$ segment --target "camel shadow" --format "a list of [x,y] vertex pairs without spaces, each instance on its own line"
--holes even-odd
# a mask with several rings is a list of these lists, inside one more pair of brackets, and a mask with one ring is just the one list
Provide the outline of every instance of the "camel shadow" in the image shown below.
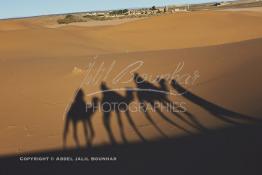
[[[207,130],[196,118],[195,116],[188,111],[187,111],[173,101],[169,100],[168,95],[170,94],[168,89],[166,83],[165,79],[160,79],[158,80],[159,86],[157,86],[149,82],[144,79],[137,73],[135,73],[134,76],[134,81],[138,90],[137,91],[137,97],[139,101],[142,105],[143,106],[151,105],[152,108],[153,106],[154,111],[158,113],[160,118],[175,127],[187,133],[192,134],[189,130],[175,122],[173,120],[166,116],[162,110],[162,106],[166,107],[165,108],[164,110],[167,111],[188,125],[192,127],[200,130],[205,131]],[[147,110],[143,110],[144,115],[147,119],[155,128],[158,132],[164,136],[163,132],[157,125],[153,120],[148,111]]]
[[200,97],[193,93],[189,91],[183,87],[175,80],[173,80],[171,84],[172,87],[180,94],[185,98],[195,104],[199,106],[211,114],[211,115],[216,117],[225,122],[227,122],[233,124],[240,124],[242,123],[238,121],[242,121],[251,122],[257,124],[262,124],[262,120],[254,117],[249,116],[236,112],[230,110],[213,103],[208,101],[201,97]]
[[85,136],[86,144],[87,145],[91,146],[95,135],[94,128],[91,119],[93,115],[96,111],[98,103],[98,99],[97,97],[93,97],[92,99],[92,103],[90,104],[86,104],[84,97],[85,97],[84,91],[80,88],[77,92],[73,102],[72,103],[66,115],[64,128],[63,137],[63,144],[64,148],[66,145],[67,135],[69,130],[69,126],[71,122],[73,125],[73,137],[76,144],[79,148],[80,145],[77,132],[77,125],[80,121],[83,125],[84,131]]
[[121,113],[124,113],[126,117],[128,122],[132,128],[138,136],[142,141],[147,141],[138,129],[131,116],[129,110],[129,104],[134,100],[133,91],[132,89],[128,88],[127,87],[126,94],[125,96],[124,96],[114,91],[109,89],[107,85],[103,82],[101,85],[102,97],[101,104],[103,115],[103,120],[104,126],[107,132],[107,134],[112,144],[116,144],[116,140],[113,134],[111,125],[110,120],[111,122],[111,114],[114,112],[116,115],[121,137],[124,143],[128,143],[126,136],[124,132],[124,127],[121,116]]
[[[129,143],[125,133],[122,115],[126,118],[128,123],[139,138],[141,140],[145,142],[147,141],[136,125],[131,115],[129,107],[132,102],[135,101],[134,92],[135,92],[139,103],[140,111],[146,119],[161,136],[168,138],[164,131],[160,128],[158,123],[153,118],[150,112],[154,112],[162,120],[188,134],[193,134],[189,129],[192,128],[202,132],[209,132],[210,129],[207,129],[191,112],[169,99],[170,92],[165,79],[158,79],[158,86],[146,80],[137,73],[135,73],[133,78],[136,86],[136,88],[126,88],[124,96],[114,90],[109,88],[105,82],[101,83],[100,88],[102,97],[99,103],[98,97],[92,97],[92,104],[87,104],[84,98],[84,92],[81,88],[77,92],[75,98],[66,115],[63,137],[63,143],[66,147],[66,140],[69,128],[69,124],[73,123],[73,137],[75,142],[78,147],[80,146],[77,133],[77,125],[80,121],[83,125],[86,143],[90,147],[95,136],[94,128],[91,120],[99,105],[102,113],[103,124],[110,142],[114,145],[117,143],[113,133],[111,121],[112,119],[112,115],[115,114],[120,133],[120,136],[124,144]],[[181,96],[205,110],[213,116],[227,123],[240,125],[244,122],[248,122],[258,124],[262,124],[262,120],[235,112],[220,106],[206,100],[189,91],[180,85],[177,81],[173,80],[171,83],[171,87],[177,91]],[[180,125],[184,124],[191,127],[187,127]],[[147,107],[151,105],[151,109]]]

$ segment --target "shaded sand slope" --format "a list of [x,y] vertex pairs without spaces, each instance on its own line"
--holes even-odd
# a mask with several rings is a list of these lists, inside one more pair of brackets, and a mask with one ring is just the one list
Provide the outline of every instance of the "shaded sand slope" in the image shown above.
[[150,50],[156,50],[180,48],[189,48],[193,47],[214,45],[234,42],[262,37],[262,26],[261,22],[262,17],[262,13],[254,12],[194,12],[192,13],[181,13],[165,16],[154,17],[131,22],[114,26],[81,27],[77,26],[73,26],[54,28],[46,28],[51,22],[42,18],[5,21],[0,21],[0,37],[1,41],[0,46],[1,59],[8,58],[15,58],[47,56],[76,56],[108,53]]
[[[38,57],[23,59],[13,59],[3,60],[0,65],[0,77],[3,83],[0,90],[1,99],[0,124],[1,128],[0,137],[1,141],[0,150],[1,154],[17,153],[62,147],[63,116],[66,106],[72,100],[74,92],[79,86],[84,76],[84,70],[90,62],[95,62],[95,69],[90,72],[89,76],[94,77],[95,73],[101,63],[108,67],[114,59],[116,66],[105,81],[110,89],[114,88],[135,87],[133,81],[126,84],[113,84],[112,79],[123,69],[130,64],[141,60],[144,64],[140,69],[136,70],[140,75],[145,73],[154,75],[175,72],[179,63],[184,63],[184,68],[177,74],[182,75],[186,74],[193,75],[195,71],[199,72],[200,76],[193,85],[184,86],[194,94],[208,101],[224,108],[261,119],[261,75],[261,51],[262,39],[255,39],[236,43],[205,47],[182,49],[174,49],[158,51],[151,51],[102,55],[95,59],[91,56]],[[168,96],[171,101],[182,101],[186,103],[187,111],[193,115],[193,119],[198,121],[204,128],[209,129],[227,126],[232,124],[222,120],[216,115],[182,96],[178,97]],[[171,120],[192,133],[199,133],[203,131],[189,125],[181,119],[168,112],[162,114],[150,112],[151,118],[168,137],[174,137],[189,134],[170,123]],[[141,112],[130,113],[138,129],[147,140],[156,140],[163,137]],[[109,140],[102,121],[103,115],[100,111],[93,116],[93,122],[95,130],[95,137],[94,144],[107,144]],[[130,142],[140,141],[138,136],[130,126],[126,116],[122,114],[125,135]],[[115,114],[112,114],[112,124],[113,132],[118,143],[122,143]],[[90,85],[85,85],[83,89],[88,94],[100,90],[101,79]],[[85,143],[81,126],[79,124],[79,135],[82,145]],[[73,147],[72,133],[68,139],[68,145]],[[241,123],[249,123],[248,119],[232,125],[237,126]],[[131,75],[126,75],[122,80],[128,80]],[[83,71],[73,71],[75,67]],[[124,95],[124,91],[118,91],[119,94]],[[173,89],[169,83],[167,89]],[[136,95],[133,101],[138,101]],[[85,99],[90,102],[91,97]],[[100,92],[97,96],[101,99]],[[169,123],[163,116],[169,119]],[[233,117],[230,114],[227,118]],[[189,119],[185,115],[183,118]]]
[[48,174],[61,173],[66,174],[83,173],[106,174],[109,172],[114,172],[114,174],[145,174],[149,173],[158,174],[165,172],[173,174],[211,174],[218,175],[223,174],[227,175],[236,174],[253,174],[251,175],[261,174],[261,167],[260,165],[262,153],[261,149],[262,143],[260,137],[261,127],[255,126],[241,126],[214,130],[208,134],[200,134],[192,136],[183,137],[173,140],[160,140],[155,142],[125,145],[120,145],[113,147],[107,146],[103,146],[88,150],[82,149],[61,150],[45,151],[28,154],[24,154],[24,156],[61,156],[61,155],[74,157],[88,157],[107,156],[112,157],[116,156],[118,160],[115,162],[19,162],[19,156],[10,156],[0,158],[0,163],[5,169],[0,171],[2,174],[27,173]]

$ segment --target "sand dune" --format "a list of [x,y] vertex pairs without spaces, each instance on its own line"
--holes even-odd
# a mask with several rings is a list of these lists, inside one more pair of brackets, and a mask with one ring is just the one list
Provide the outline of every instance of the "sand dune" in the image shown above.
[[41,21],[36,19],[27,21],[25,20],[0,21],[1,29],[6,27],[11,28],[24,28],[27,30],[7,30],[0,32],[1,41],[2,39],[0,50],[2,57],[8,58],[12,57],[16,58],[21,57],[52,56],[75,56],[99,54],[109,53],[167,49],[186,48],[214,45],[240,41],[257,38],[262,36],[261,13],[249,12],[197,12],[193,13],[182,13],[139,20],[115,26],[95,27],[81,27],[71,26],[53,29],[45,28]]
[[[0,77],[3,83],[1,87],[0,134],[0,154],[17,153],[62,147],[62,133],[64,125],[63,117],[66,106],[71,102],[75,91],[79,86],[85,75],[86,69],[90,63],[95,63],[95,68],[89,74],[92,78],[101,64],[107,68],[115,61],[115,67],[106,80],[108,87],[112,88],[136,87],[133,81],[126,84],[113,84],[112,79],[127,66],[138,61],[143,62],[143,66],[135,72],[142,74],[149,74],[153,76],[175,72],[179,64],[185,65],[178,75],[193,76],[196,70],[200,76],[192,86],[185,86],[194,94],[208,101],[227,109],[260,119],[262,111],[260,106],[261,98],[261,58],[262,32],[261,13],[251,12],[198,12],[194,13],[184,13],[148,18],[113,26],[101,26],[89,27],[69,26],[49,29],[41,19],[32,19],[0,21]],[[230,125],[205,109],[182,96],[178,97],[168,96],[173,101],[184,101],[189,112],[207,129]],[[162,138],[162,136],[156,129],[145,117],[143,113],[131,113],[139,131],[149,140]],[[152,118],[166,135],[173,137],[188,134],[163,119],[158,113],[150,113]],[[95,113],[93,120],[96,134],[94,144],[109,143],[102,121],[102,113]],[[130,126],[126,117],[122,114],[124,125],[124,131],[129,141],[139,141],[138,137]],[[163,114],[192,133],[202,132],[190,126],[169,112]],[[96,83],[85,85],[83,89],[87,94],[99,91],[102,80],[98,79]],[[112,116],[113,131],[118,142],[122,143],[115,116]],[[83,134],[81,126],[79,125],[81,144],[84,144]],[[69,135],[69,146],[74,146],[72,135]],[[167,88],[172,89],[170,83]],[[85,99],[90,102],[91,97]],[[127,80],[129,75],[122,79]],[[124,96],[123,91],[118,92]],[[101,94],[96,95],[101,99]]]

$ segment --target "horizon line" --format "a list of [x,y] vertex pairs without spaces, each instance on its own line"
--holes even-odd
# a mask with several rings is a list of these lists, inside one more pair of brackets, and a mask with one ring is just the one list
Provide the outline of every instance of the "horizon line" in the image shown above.
[[[46,14],[39,14],[27,16],[19,16],[13,17],[1,18],[0,16],[0,21],[9,20],[23,19],[39,17],[57,16],[58,15],[76,14],[82,13],[93,12],[103,12],[115,10],[128,9],[138,9],[149,8],[155,5],[151,5],[149,6],[131,7],[125,7],[121,8],[103,9],[80,11],[62,12]],[[192,3],[178,3],[168,4],[164,6],[178,6],[189,5],[206,4],[214,2],[223,2],[223,0],[217,0],[219,1],[214,0],[206,1],[208,2]],[[232,1],[232,0],[224,0],[227,2]],[[158,7],[165,7],[162,5],[160,6],[155,6]],[[236,0],[233,0],[234,1]]]

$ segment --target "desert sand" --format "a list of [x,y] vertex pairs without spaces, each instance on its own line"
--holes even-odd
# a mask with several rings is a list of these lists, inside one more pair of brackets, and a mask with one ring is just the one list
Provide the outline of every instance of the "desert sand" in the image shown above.
[[[74,94],[86,75],[89,63],[95,63],[95,68],[87,75],[92,78],[102,63],[107,70],[113,62],[114,68],[105,81],[110,89],[130,87],[135,87],[134,81],[124,84],[119,83],[115,84],[111,81],[119,72],[129,65],[138,61],[143,62],[143,66],[135,71],[141,74],[148,74],[153,75],[173,73],[179,65],[183,64],[182,68],[176,75],[183,76],[193,76],[196,71],[200,74],[193,85],[184,85],[190,92],[225,109],[261,119],[262,80],[261,76],[262,54],[262,13],[254,11],[210,11],[206,12],[178,13],[169,15],[146,18],[115,25],[95,26],[76,26],[72,25],[54,28],[50,28],[50,24],[54,26],[56,17],[46,17],[6,20],[0,21],[0,76],[1,80],[0,101],[0,155],[14,154],[44,150],[62,148],[62,137],[64,125],[64,118],[66,107],[72,102]],[[187,109],[202,126],[207,129],[213,129],[233,124],[211,113],[206,109],[195,103],[189,98],[169,95],[168,98],[173,101],[183,101]],[[147,140],[156,140],[164,136],[148,121],[142,112],[133,112],[131,116],[139,130]],[[189,134],[168,122],[158,113],[150,113],[152,118],[165,135],[171,138]],[[96,112],[92,119],[95,130],[94,145],[108,144],[109,140],[102,121],[102,112]],[[120,114],[123,120],[124,132],[129,142],[137,142],[141,141],[129,124],[125,114]],[[192,133],[197,133],[202,131],[191,126],[171,113],[166,112],[163,115]],[[85,84],[83,89],[87,95],[99,91],[102,78],[89,85]],[[112,116],[112,127],[118,143],[122,143],[116,117],[113,112]],[[85,145],[82,126],[80,123],[78,128],[81,145]],[[68,147],[75,147],[71,131],[68,137]],[[127,75],[121,80],[128,80],[131,75]],[[90,102],[92,96],[87,96],[86,101]],[[167,88],[175,90],[169,83]],[[241,123],[251,121],[239,119]],[[96,94],[101,100],[101,93]],[[117,91],[124,96],[123,91]],[[138,100],[136,95],[134,101]]]

